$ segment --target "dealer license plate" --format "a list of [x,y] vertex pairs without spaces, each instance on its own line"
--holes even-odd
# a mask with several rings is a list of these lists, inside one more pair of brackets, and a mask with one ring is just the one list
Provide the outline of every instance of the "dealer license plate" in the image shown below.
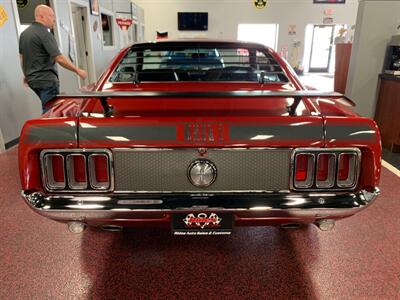
[[230,214],[224,214],[209,212],[204,212],[196,213],[174,214],[172,221],[172,231],[174,235],[228,235],[232,233],[233,216]]

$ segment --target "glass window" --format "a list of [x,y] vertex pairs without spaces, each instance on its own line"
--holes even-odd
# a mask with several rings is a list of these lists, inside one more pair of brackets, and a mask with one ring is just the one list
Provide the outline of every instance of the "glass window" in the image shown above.
[[219,44],[215,47],[206,44],[199,47],[186,47],[182,44],[178,46],[162,47],[158,44],[153,50],[151,47],[145,48],[133,47],[122,60],[112,75],[109,81],[118,82],[127,82],[135,80],[140,82],[145,81],[229,81],[268,82],[288,82],[286,75],[279,64],[266,50],[249,48],[223,47]]

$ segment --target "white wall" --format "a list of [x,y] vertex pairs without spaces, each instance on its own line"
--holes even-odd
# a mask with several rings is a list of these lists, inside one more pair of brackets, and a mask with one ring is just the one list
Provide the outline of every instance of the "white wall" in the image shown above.
[[[328,8],[334,8],[334,22],[338,24],[347,24],[351,25],[355,24],[358,4],[358,0],[347,0],[345,4],[328,5],[324,4],[313,4],[313,0],[269,0],[267,6],[261,10],[254,7],[253,0],[192,0],[135,0],[135,2],[144,9],[145,15],[145,40],[155,40],[156,35],[156,31],[169,31],[169,38],[175,39],[182,37],[194,36],[221,39],[237,39],[238,24],[243,23],[278,23],[280,28],[278,40],[278,51],[284,46],[288,46],[290,54],[291,52],[293,41],[297,40],[302,42],[299,58],[303,57],[305,30],[307,24],[322,24],[324,10]],[[192,12],[208,12],[209,16],[209,31],[188,32],[177,30],[177,12]],[[293,36],[288,35],[288,25],[296,25],[297,29],[297,35]]]
[[[23,75],[20,67],[18,49],[18,31],[19,25],[17,13],[12,5],[15,0],[0,0],[0,4],[4,7],[8,17],[7,21],[0,29],[0,127],[5,144],[19,137],[20,131],[23,125],[26,120],[39,117],[41,113],[41,106],[40,101],[36,95],[27,87],[22,84],[23,79]],[[98,78],[110,61],[120,49],[118,26],[114,20],[114,24],[115,47],[111,48],[104,48],[102,44],[101,20],[99,16],[89,15],[89,25],[91,32],[92,49],[94,54],[94,61],[96,78]],[[68,41],[68,31],[71,32],[72,28],[69,4],[71,0],[50,0],[55,12],[57,23],[55,30],[55,35],[62,53],[68,57],[69,46]],[[77,75],[58,66],[61,88],[61,92],[73,92],[78,90],[78,80]],[[125,11],[130,12],[130,1],[126,0],[100,0],[100,10],[105,9],[115,15],[113,12],[118,11]],[[73,2],[89,8],[89,0],[73,0]],[[93,24],[97,19],[99,27],[95,33],[93,30]]]
[[38,116],[41,111],[41,107],[40,102],[34,93],[27,87],[23,85],[23,78],[19,60],[18,39],[16,24],[13,13],[13,9],[11,1],[0,0],[0,4],[2,5],[6,12],[8,19],[0,29],[0,119],[0,126],[5,144],[19,136],[19,132],[25,120],[33,116]]
[[396,34],[396,28],[400,23],[400,0],[360,0],[354,44],[353,45],[346,91],[346,95],[357,103],[356,111],[360,114],[367,117],[374,117],[377,98],[378,75],[382,72],[387,45],[390,40],[392,35]]

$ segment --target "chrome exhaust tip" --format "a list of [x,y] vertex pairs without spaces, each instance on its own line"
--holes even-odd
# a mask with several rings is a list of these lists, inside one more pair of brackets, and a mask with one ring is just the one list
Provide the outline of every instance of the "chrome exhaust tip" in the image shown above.
[[102,230],[106,231],[115,232],[119,232],[123,230],[123,227],[122,226],[114,225],[105,225],[101,226]]
[[301,224],[297,223],[287,223],[289,224],[284,224],[280,225],[281,228],[288,229],[297,229],[301,227]]
[[324,219],[316,222],[317,227],[321,230],[324,231],[329,231],[333,229],[335,225],[335,220],[329,219]]
[[69,231],[76,234],[81,233],[85,230],[86,226],[86,224],[81,222],[75,221],[73,221],[68,223],[68,227]]

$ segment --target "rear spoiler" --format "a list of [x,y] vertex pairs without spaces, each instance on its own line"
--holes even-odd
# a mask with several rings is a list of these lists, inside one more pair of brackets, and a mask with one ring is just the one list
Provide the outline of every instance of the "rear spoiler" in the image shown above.
[[76,94],[59,94],[56,99],[85,98],[97,98],[99,99],[104,110],[105,116],[110,117],[113,113],[113,107],[107,103],[109,98],[125,98],[148,97],[179,98],[224,98],[247,97],[279,97],[294,98],[294,102],[288,109],[289,115],[294,115],[296,109],[303,97],[312,98],[343,98],[353,106],[355,106],[355,103],[345,96],[336,92],[327,92],[303,90],[301,91],[270,91],[257,90],[253,91],[231,91],[227,92],[225,91],[221,92],[217,91],[205,92],[171,92],[157,91],[153,92],[145,91],[131,91],[101,92],[87,92]]

